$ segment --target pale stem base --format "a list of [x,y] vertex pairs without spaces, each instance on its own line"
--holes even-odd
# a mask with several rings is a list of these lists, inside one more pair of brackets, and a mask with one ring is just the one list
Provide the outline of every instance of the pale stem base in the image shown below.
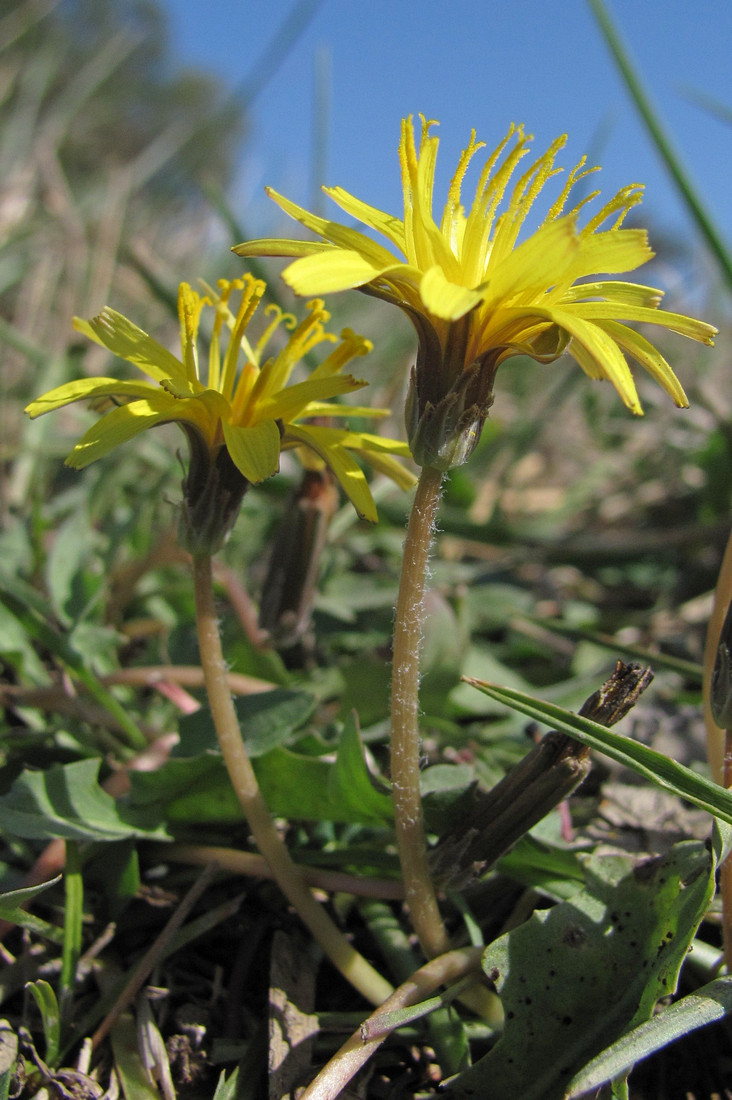
[[[467,975],[480,972],[481,947],[467,947],[452,951],[425,964],[394,992],[387,1002],[355,1032],[311,1083],[302,1095],[301,1100],[335,1100],[360,1068],[364,1065],[388,1036],[390,1032],[378,1026],[386,1015],[425,999],[440,985],[451,983]],[[378,1031],[376,1038],[368,1038],[371,1027]]]

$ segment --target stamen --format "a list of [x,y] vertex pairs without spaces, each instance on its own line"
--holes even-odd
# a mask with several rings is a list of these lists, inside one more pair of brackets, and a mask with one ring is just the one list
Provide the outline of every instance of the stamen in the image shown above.
[[[548,212],[545,222],[556,220],[562,213],[571,191],[580,180],[591,174],[600,170],[598,166],[584,169],[587,159],[584,155],[579,162],[570,171],[564,186],[557,199]],[[589,199],[585,198],[571,213],[576,213]],[[599,194],[597,190],[592,196]]]
[[[263,282],[247,275],[243,281],[241,301],[232,330],[224,360],[220,391],[227,399],[232,400],[239,352],[246,343],[247,355],[254,360],[249,344],[245,339],[245,331],[263,296],[267,285]],[[240,378],[237,391],[241,390],[242,382]]]
[[192,385],[199,380],[198,375],[198,364],[196,343],[201,311],[204,304],[211,305],[209,298],[203,298],[186,283],[181,283],[179,288],[178,307],[182,356],[187,378]]
[[560,135],[548,149],[519,179],[515,186],[509,201],[508,209],[501,218],[494,234],[491,255],[493,262],[498,262],[514,248],[520,230],[533,203],[545,184],[552,176],[561,172],[562,168],[554,168],[554,162],[557,152],[566,145],[567,135]]
[[476,132],[473,128],[468,146],[462,151],[457,169],[451,181],[441,223],[441,232],[448,237],[452,249],[456,256],[458,255],[457,224],[456,214],[462,212],[461,193],[462,184],[469,164],[476,152],[485,146],[485,142],[476,142]]
[[357,334],[351,328],[344,328],[340,334],[341,342],[319,366],[310,375],[311,379],[338,374],[346,364],[355,358],[363,356],[373,351],[373,345],[371,341]]
[[[228,306],[228,301],[232,291],[235,287],[235,282],[220,279],[217,284],[219,291],[219,297],[215,304],[215,316],[209,349],[208,387],[217,391],[220,387],[221,365],[220,348],[222,327],[227,317],[231,315]],[[241,285],[240,279],[235,281]]]
[[[497,209],[503,198],[506,187],[519,161],[529,152],[528,145],[533,136],[524,134],[523,126],[516,127],[512,124],[508,134],[494,152],[482,171],[473,205],[469,215],[463,241],[463,262],[469,274],[465,284],[475,286],[484,278],[489,259],[492,255],[493,245],[491,234]],[[507,155],[493,177],[492,171],[499,157],[514,133],[518,142]]]
[[644,186],[636,183],[628,185],[620,190],[580,231],[580,237],[586,237],[595,232],[599,226],[618,210],[620,210],[619,216],[610,228],[617,229],[620,225],[631,208],[642,201]]

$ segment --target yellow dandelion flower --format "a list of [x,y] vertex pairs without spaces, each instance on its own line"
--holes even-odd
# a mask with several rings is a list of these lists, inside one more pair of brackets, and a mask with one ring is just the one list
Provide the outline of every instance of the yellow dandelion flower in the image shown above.
[[[376,510],[366,478],[356,455],[406,488],[413,483],[413,477],[393,456],[410,456],[406,443],[321,423],[334,417],[387,415],[388,411],[332,403],[334,397],[360,389],[367,383],[342,372],[348,362],[371,351],[371,342],[345,328],[339,339],[325,329],[329,315],[320,299],[312,300],[301,323],[272,304],[264,310],[269,319],[257,340],[247,330],[266,290],[266,283],[248,275],[241,279],[219,281],[217,291],[207,286],[203,295],[182,282],[178,298],[181,352],[180,359],[122,315],[107,307],[90,322],[75,318],[73,327],[139,369],[151,380],[126,381],[111,377],[86,378],[67,383],[32,401],[25,411],[33,418],[81,399],[108,397],[124,402],[102,416],[75,446],[65,462],[81,469],[146,429],[165,422],[178,422],[189,440],[191,460],[184,484],[186,541],[190,548],[218,545],[234,521],[245,490],[278,472],[281,451],[298,448],[329,467],[361,515],[375,522]],[[322,343],[329,345],[329,353],[304,380],[290,384],[292,373],[305,356]],[[214,313],[206,366],[199,364],[198,336],[202,313],[207,308]],[[290,331],[280,350],[266,358],[266,350],[280,327]]]
[[559,194],[536,230],[519,240],[528,215],[548,181],[563,170],[554,163],[567,138],[564,134],[522,172],[518,165],[530,151],[531,136],[515,125],[482,166],[474,198],[467,213],[462,200],[463,181],[471,161],[484,146],[473,132],[452,179],[439,224],[433,216],[433,187],[439,139],[430,132],[435,123],[423,118],[418,149],[411,116],[403,121],[399,148],[405,211],[401,220],[370,206],[337,187],[323,189],[346,213],[387,239],[388,248],[361,232],[311,214],[270,189],[269,193],[282,209],[322,239],[316,242],[270,239],[244,243],[233,250],[241,256],[270,255],[295,257],[282,276],[298,294],[324,293],[353,287],[397,305],[411,318],[420,342],[407,405],[407,427],[415,460],[444,470],[464,462],[475,446],[490,406],[496,369],[505,360],[521,353],[548,364],[566,351],[593,378],[610,380],[630,410],[643,413],[626,355],[644,367],[681,408],[689,404],[680,383],[661,352],[625,322],[649,322],[710,345],[717,330],[701,321],[660,309],[661,290],[606,277],[634,270],[653,257],[645,230],[621,228],[628,211],[642,199],[641,185],[626,186],[581,225],[580,212],[600,193],[596,190],[568,210],[571,189],[590,172],[584,157],[567,175]]

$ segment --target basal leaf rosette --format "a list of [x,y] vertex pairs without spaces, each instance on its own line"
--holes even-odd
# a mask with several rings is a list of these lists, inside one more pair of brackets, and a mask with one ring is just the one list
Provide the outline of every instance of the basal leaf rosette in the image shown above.
[[439,222],[433,216],[434,177],[439,139],[430,132],[435,123],[421,116],[421,136],[417,148],[411,116],[403,120],[399,148],[404,210],[402,219],[378,210],[337,187],[323,190],[347,214],[386,240],[386,246],[361,231],[315,216],[269,188],[268,192],[284,211],[321,239],[317,241],[266,239],[243,243],[233,250],[241,256],[269,255],[295,258],[282,274],[288,285],[300,295],[327,293],[353,288],[395,304],[409,316],[418,334],[419,348],[406,409],[407,429],[416,462],[446,470],[465,461],[476,445],[493,398],[493,384],[498,365],[519,354],[550,364],[566,351],[591,378],[610,380],[631,412],[643,413],[627,357],[644,367],[680,408],[689,405],[683,388],[662,353],[628,323],[651,323],[709,345],[717,330],[702,321],[660,309],[662,290],[611,277],[636,270],[653,257],[644,228],[622,228],[627,214],[642,198],[642,185],[630,184],[584,219],[585,209],[600,196],[596,189],[571,207],[570,196],[578,182],[593,172],[584,158],[570,171],[539,225],[527,234],[529,214],[534,221],[536,199],[551,179],[563,171],[555,162],[567,139],[563,134],[522,172],[518,165],[530,152],[531,136],[515,124],[481,167],[473,200],[466,212],[461,193],[468,167],[485,145],[473,133],[459,160]]
[[[106,307],[90,321],[74,318],[74,328],[137,368],[147,379],[89,378],[69,382],[32,401],[25,411],[33,418],[80,400],[110,398],[116,402],[84,435],[65,460],[69,466],[81,469],[152,426],[173,421],[181,426],[189,442],[190,459],[184,483],[182,541],[193,552],[211,552],[220,546],[234,522],[246,489],[277,473],[283,450],[294,449],[308,454],[308,464],[327,464],[362,517],[376,521],[375,505],[359,458],[406,489],[415,479],[395,456],[410,457],[406,443],[329,424],[333,418],[385,416],[389,410],[342,405],[332,399],[363,388],[367,383],[343,371],[348,362],[371,351],[371,342],[345,328],[338,338],[324,328],[330,318],[321,299],[312,300],[302,321],[270,304],[263,310],[265,323],[255,338],[249,327],[266,291],[266,283],[247,275],[240,279],[218,281],[217,289],[205,286],[202,294],[184,282],[179,287],[180,358],[118,312]],[[303,359],[323,344],[328,354],[300,380],[292,382],[292,375]],[[207,354],[199,354],[199,331],[204,310],[213,312]]]

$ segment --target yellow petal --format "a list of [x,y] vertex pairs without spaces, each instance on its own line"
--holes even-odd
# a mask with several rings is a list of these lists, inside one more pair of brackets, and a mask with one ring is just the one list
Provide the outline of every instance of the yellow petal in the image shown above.
[[679,334],[711,346],[718,331],[714,326],[687,316],[663,310],[658,310],[641,306],[598,302],[569,303],[566,309],[589,320],[603,320],[612,319],[616,320],[646,322],[661,326]]
[[541,226],[537,231],[503,259],[494,269],[489,261],[483,295],[487,309],[494,308],[495,303],[516,299],[527,301],[544,296],[548,289],[563,280],[579,249],[575,220],[571,215]]
[[678,407],[689,408],[689,401],[675,373],[660,352],[647,340],[636,331],[614,321],[602,322],[602,327],[618,345],[626,350],[654,379],[669,395]]
[[384,437],[363,432],[357,432],[349,431],[344,446],[357,446],[371,452],[389,453],[407,458],[411,458],[411,452],[407,442]]
[[97,377],[72,381],[49,391],[33,401],[24,410],[30,417],[34,418],[79,400],[94,398],[107,395],[114,396],[146,397],[160,392],[157,386],[143,381],[135,382],[126,382],[110,378]]
[[281,446],[281,438],[279,428],[273,420],[265,420],[251,427],[241,427],[224,421],[222,425],[226,445],[233,462],[247,479],[255,485],[278,472]]
[[298,257],[310,255],[317,252],[332,250],[335,246],[329,243],[320,241],[314,242],[299,240],[272,238],[265,238],[245,242],[233,247],[232,252],[239,256],[246,257],[266,255],[276,257]]
[[482,297],[480,292],[454,283],[447,279],[441,267],[434,265],[423,276],[420,285],[420,295],[425,308],[434,315],[448,321],[454,321],[465,315],[481,301]]
[[312,401],[323,400],[337,395],[355,391],[369,384],[364,381],[354,379],[350,374],[328,378],[312,379],[285,388],[270,398],[258,403],[256,411],[257,418],[281,419],[288,422],[303,414],[307,407]]
[[416,484],[417,479],[415,475],[390,454],[378,454],[370,449],[366,451],[356,450],[374,470],[386,476],[396,484],[400,489],[408,490]]
[[573,286],[564,292],[561,299],[562,303],[584,301],[595,298],[613,302],[657,308],[660,304],[664,295],[663,290],[627,282],[606,280],[593,283],[584,283]]
[[316,453],[330,468],[361,517],[372,522],[377,522],[378,514],[364,473],[354,458],[342,446],[334,445],[328,437],[326,429],[288,425],[285,439],[291,443],[303,445]]
[[66,459],[66,465],[77,469],[81,469],[112,451],[116,447],[155,425],[172,419],[172,409],[176,402],[170,398],[160,400],[160,395],[156,395],[156,400],[145,400],[135,401],[117,408],[106,414],[88,430]]
[[189,419],[193,421],[205,423],[212,429],[218,420],[231,420],[231,405],[218,390],[207,389],[188,399],[179,399],[179,413],[176,419]]
[[569,273],[572,282],[584,277],[603,273],[612,274],[632,271],[652,258],[654,254],[648,243],[648,236],[645,230],[616,230],[601,231],[581,238],[578,255]]
[[[573,339],[568,348],[569,352],[592,377],[605,377],[613,384],[627,407],[636,415],[642,415],[643,411],[629,367],[616,342],[600,327],[563,312],[552,311],[556,323],[569,332]],[[589,366],[588,357],[597,369],[597,373]]]
[[183,380],[187,377],[182,363],[164,347],[122,315],[106,306],[99,315],[87,322],[77,317],[73,319],[73,327],[98,344],[105,347],[116,355],[134,364],[156,381],[169,377]]
[[403,221],[376,208],[358,199],[339,187],[324,187],[323,191],[338,205],[347,213],[359,221],[385,236],[389,240],[404,254],[406,249]]
[[565,309],[532,306],[504,311],[514,316],[545,317],[567,332],[572,339],[567,349],[589,376],[595,378],[605,378],[612,382],[627,407],[637,415],[642,415],[642,409],[628,364],[616,343],[600,326],[587,321]]
[[381,245],[361,232],[324,219],[310,213],[268,187],[266,192],[285,212],[317,235],[342,249],[355,251],[378,267],[394,262],[394,257]]
[[308,430],[316,431],[320,440],[324,445],[345,447],[384,453],[391,453],[409,458],[411,454],[408,443],[364,432],[352,431],[346,428],[323,427],[319,426]]
[[349,417],[382,419],[391,416],[391,410],[386,408],[373,408],[369,406],[359,406],[314,401],[308,403],[307,408],[302,412],[302,417]]
[[181,399],[189,398],[198,396],[204,389],[201,383],[196,379],[192,382],[181,382],[175,379],[168,378],[160,381],[160,386],[168,393],[172,396]]
[[300,258],[283,270],[282,276],[285,281],[299,295],[323,294],[358,287],[378,277],[396,265],[392,257],[387,266],[377,268],[358,252],[341,249],[331,250]]

